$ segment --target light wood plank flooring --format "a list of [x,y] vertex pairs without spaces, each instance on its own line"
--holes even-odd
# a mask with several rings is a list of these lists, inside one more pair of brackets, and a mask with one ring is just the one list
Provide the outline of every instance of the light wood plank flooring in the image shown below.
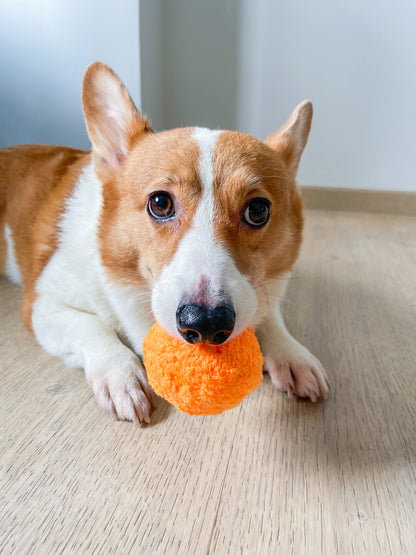
[[225,554],[416,554],[416,219],[404,216],[308,211],[303,253],[296,267],[284,307],[289,329],[323,361],[333,386],[328,400],[317,404],[289,399],[273,388],[268,379],[237,408],[217,417],[191,417],[180,413],[161,401],[151,426],[142,428],[130,423],[116,422],[99,411],[81,372],[67,368],[41,350],[20,322],[17,288],[0,280],[0,550],[2,554],[50,553]]

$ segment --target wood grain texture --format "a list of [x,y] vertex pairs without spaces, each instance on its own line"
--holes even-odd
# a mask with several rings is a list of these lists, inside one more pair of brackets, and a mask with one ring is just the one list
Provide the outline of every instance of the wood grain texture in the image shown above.
[[81,371],[68,369],[40,349],[21,324],[18,305],[19,290],[1,280],[0,329],[0,552],[5,554],[48,553],[177,553],[342,554],[349,553],[414,554],[416,549],[416,220],[407,217],[312,211],[307,214],[305,241],[284,305],[289,329],[321,359],[330,374],[332,389],[328,401],[319,404],[289,400],[267,380],[237,408],[217,417],[189,417],[160,402],[152,426],[144,427],[114,421],[98,410]]

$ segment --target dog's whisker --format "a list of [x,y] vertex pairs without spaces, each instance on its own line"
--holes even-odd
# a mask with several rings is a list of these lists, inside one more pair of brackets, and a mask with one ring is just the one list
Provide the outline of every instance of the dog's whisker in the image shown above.
[[262,284],[260,284],[260,286],[264,294],[267,304],[269,310],[270,312],[270,307],[269,296],[266,288],[264,283]]
[[273,285],[271,281],[264,281],[266,282],[262,282],[253,287],[254,289],[258,289],[260,287],[270,285],[270,284]]
[[299,277],[295,276],[296,277],[288,276],[285,277],[281,276],[273,276],[265,275],[264,277],[269,280],[276,281],[290,281],[293,279],[299,279]]
[[282,174],[277,175],[277,174],[275,175],[268,175],[262,176],[262,179],[267,178],[284,178],[286,177]]
[[296,302],[295,302],[284,297],[275,297],[271,296],[271,299],[278,301],[280,303],[288,303],[286,304],[296,305]]
[[270,294],[267,290],[266,286],[268,285],[268,282],[261,282],[252,288],[255,290],[261,288],[267,301],[267,303],[270,310],[270,300],[274,301],[278,303],[285,303],[294,305],[296,304],[294,301],[290,300],[285,297],[277,295]]

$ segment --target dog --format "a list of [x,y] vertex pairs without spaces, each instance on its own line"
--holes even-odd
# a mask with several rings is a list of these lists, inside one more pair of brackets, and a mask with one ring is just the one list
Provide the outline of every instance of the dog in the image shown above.
[[92,152],[65,147],[38,145],[20,145],[0,150],[0,269],[13,281],[22,285],[22,320],[44,349],[70,366],[83,368],[100,407],[118,419],[149,422],[156,402],[141,361],[142,340],[155,320],[171,335],[189,343],[204,342],[220,345],[250,326],[255,329],[272,383],[290,396],[304,397],[314,401],[327,396],[329,387],[326,373],[320,362],[286,330],[279,306],[301,244],[303,225],[303,206],[295,179],[300,158],[308,138],[312,117],[312,103],[304,100],[280,129],[262,141],[240,132],[189,127],[154,133],[148,120],[139,113],[121,81],[109,67],[97,61],[88,67],[84,77],[82,99],[87,131],[92,144]]

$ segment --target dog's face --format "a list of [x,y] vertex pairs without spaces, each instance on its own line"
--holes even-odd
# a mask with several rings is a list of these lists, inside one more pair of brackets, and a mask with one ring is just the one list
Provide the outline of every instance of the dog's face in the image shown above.
[[148,123],[136,110],[123,86],[109,68],[99,63],[90,66],[85,77],[83,99],[87,125],[93,148],[96,171],[103,184],[104,205],[100,233],[102,262],[113,278],[151,291],[153,313],[158,322],[171,334],[189,342],[206,341],[218,344],[241,332],[267,312],[267,298],[263,285],[290,271],[298,254],[302,231],[302,204],[295,183],[296,169],[309,132],[312,110],[309,102],[301,104],[282,128],[263,142],[243,133],[195,128],[185,128],[153,134]]

